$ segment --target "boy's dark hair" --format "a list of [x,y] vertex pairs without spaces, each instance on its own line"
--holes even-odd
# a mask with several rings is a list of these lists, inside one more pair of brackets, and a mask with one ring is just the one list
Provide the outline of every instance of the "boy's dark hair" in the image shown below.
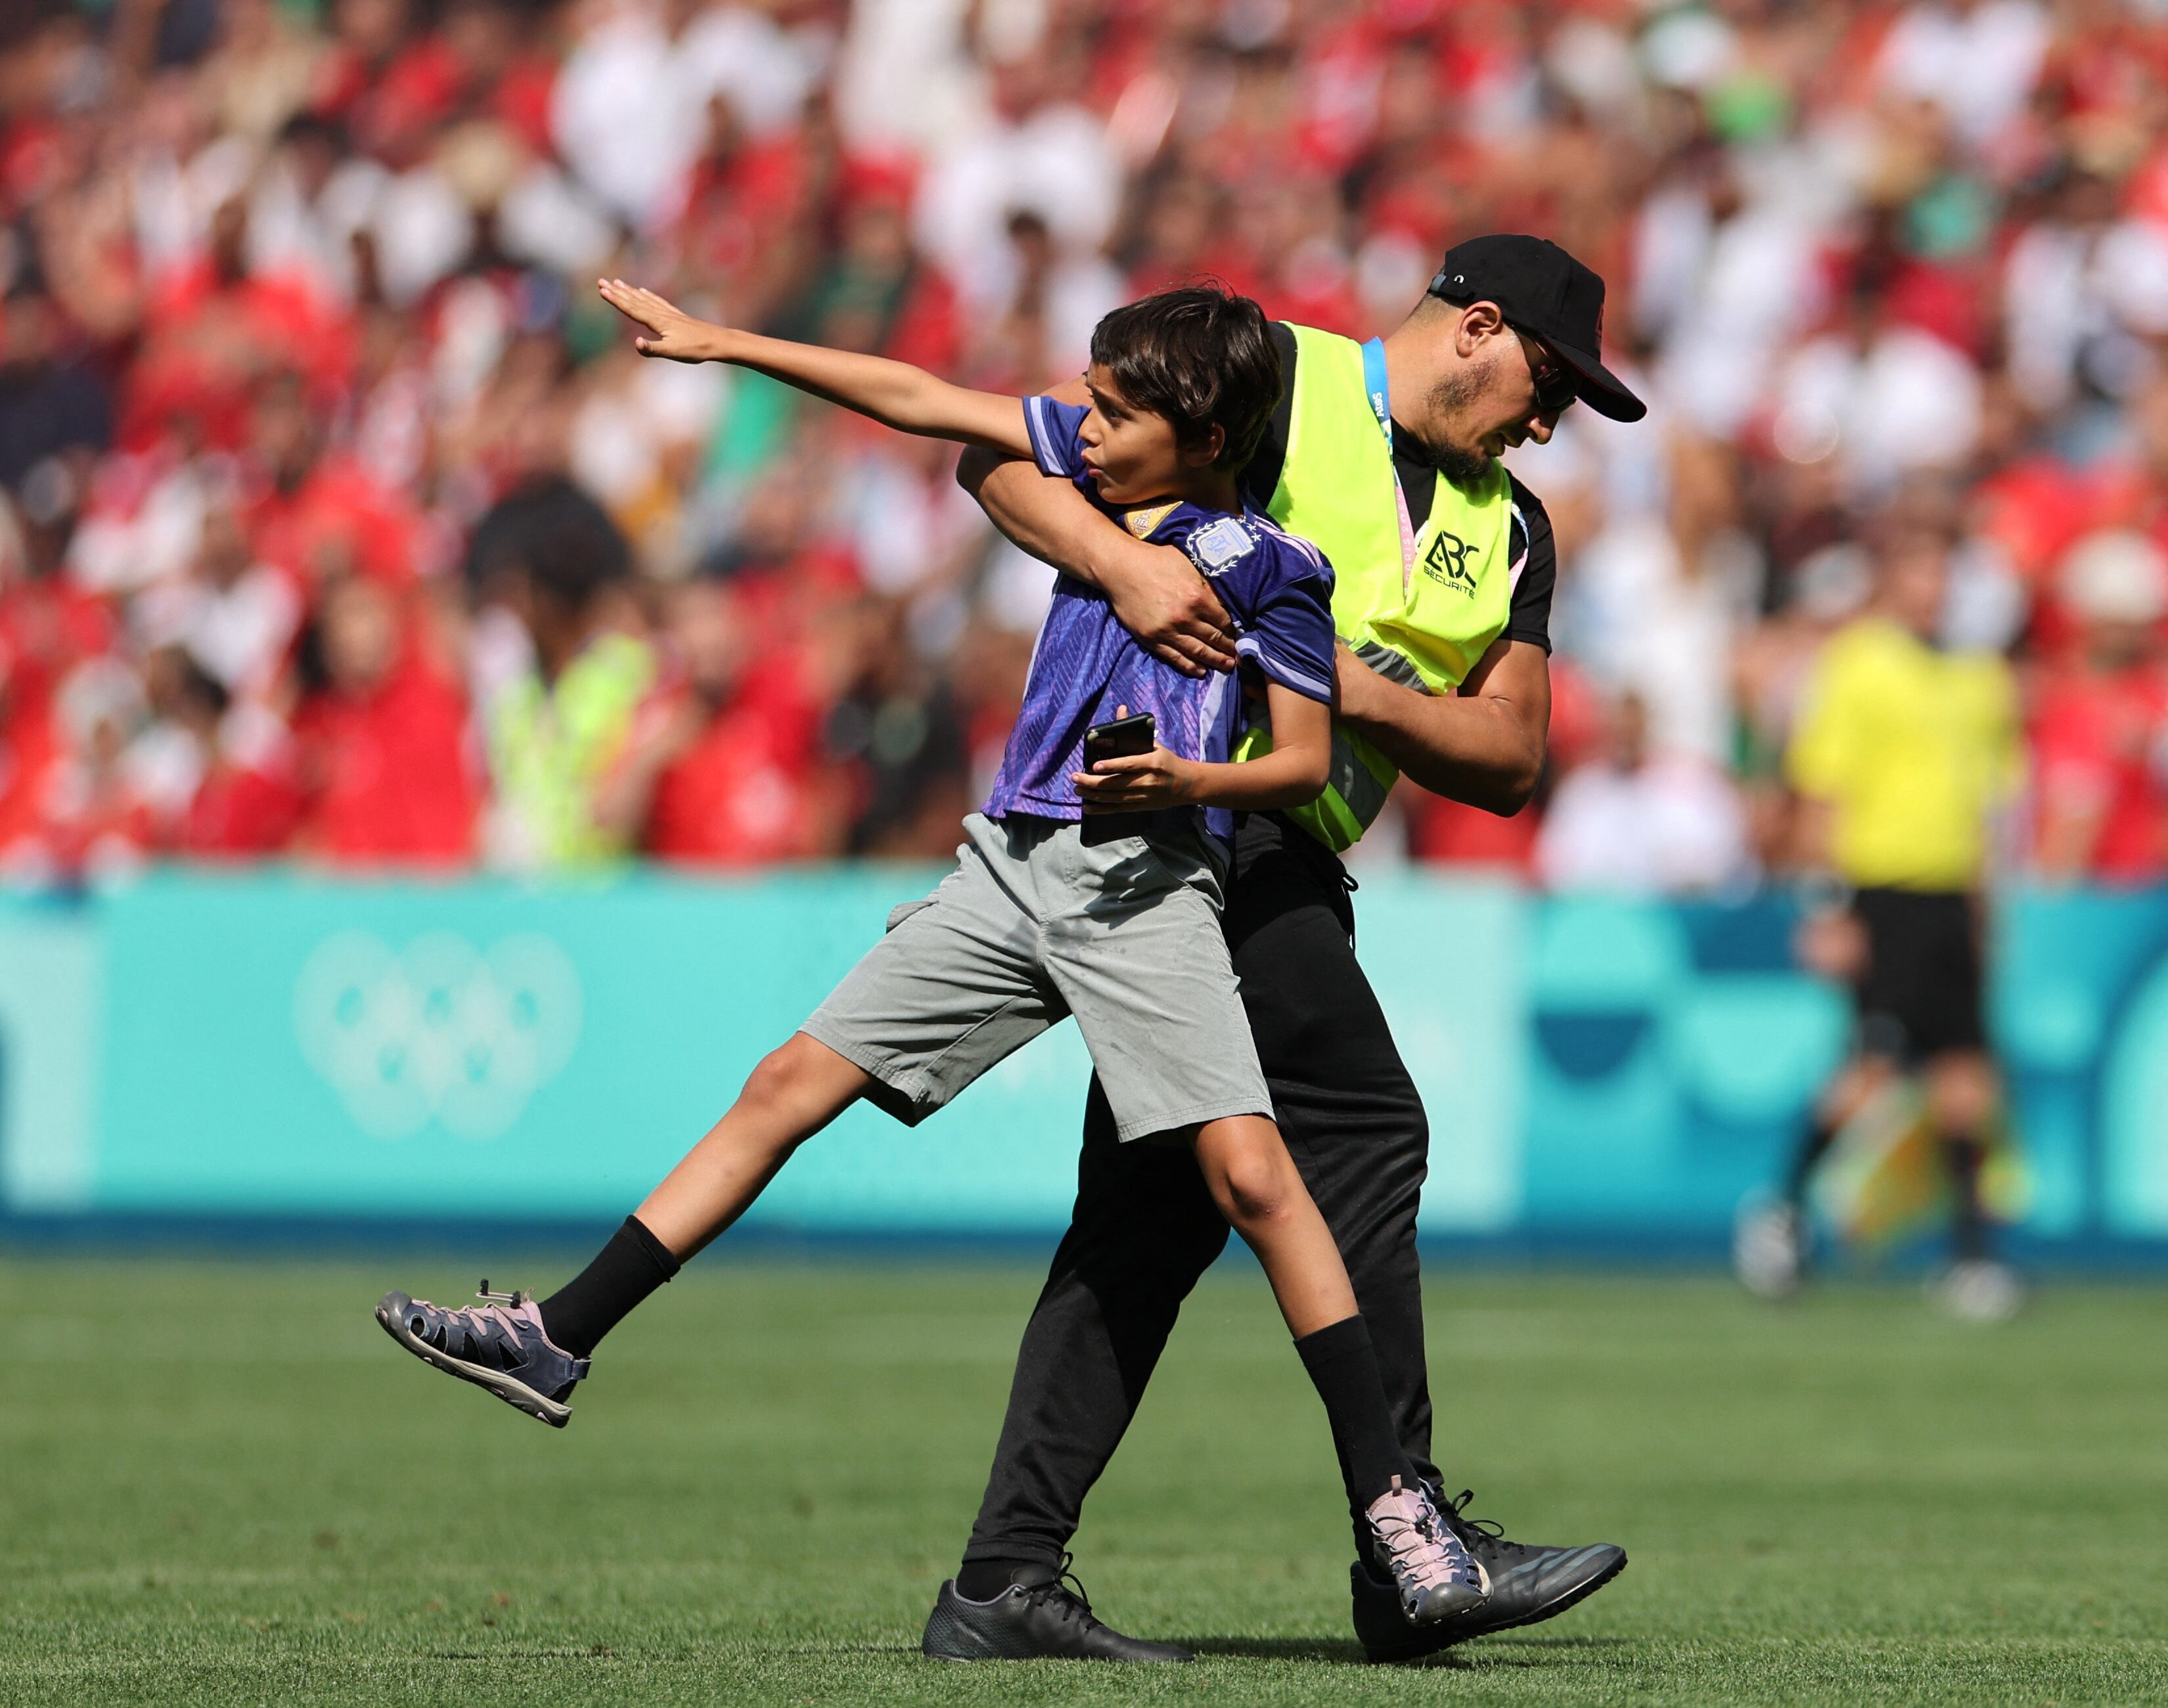
[[1280,399],[1282,373],[1279,353],[1269,334],[1267,320],[1257,301],[1215,284],[1195,284],[1167,289],[1113,310],[1098,321],[1091,341],[1091,360],[1108,369],[1124,400],[1170,421],[1179,443],[1194,444],[1216,423],[1225,433],[1224,448],[1213,466],[1237,470],[1249,461]]

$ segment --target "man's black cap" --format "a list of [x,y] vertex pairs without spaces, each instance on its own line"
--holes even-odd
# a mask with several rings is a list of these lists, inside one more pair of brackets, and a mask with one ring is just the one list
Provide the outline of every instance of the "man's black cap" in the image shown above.
[[1578,396],[1600,414],[1621,422],[1638,421],[1646,414],[1646,405],[1603,366],[1599,358],[1605,290],[1602,278],[1560,247],[1546,240],[1517,233],[1475,237],[1450,248],[1429,287],[1429,294],[1457,303],[1493,302],[1510,325],[1544,340],[1578,379]]

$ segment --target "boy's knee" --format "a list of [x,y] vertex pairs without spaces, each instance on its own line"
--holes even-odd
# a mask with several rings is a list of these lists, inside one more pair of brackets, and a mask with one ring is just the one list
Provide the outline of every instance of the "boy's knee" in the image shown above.
[[761,1106],[788,1106],[800,1100],[811,1090],[816,1064],[810,1056],[810,1049],[820,1048],[802,1034],[794,1034],[787,1042],[766,1054],[748,1075],[740,1097],[741,1103]]
[[1212,1183],[1214,1197],[1226,1219],[1238,1226],[1251,1226],[1283,1216],[1293,1197],[1295,1183],[1292,1164],[1283,1153],[1261,1144],[1246,1143],[1231,1148],[1218,1159]]

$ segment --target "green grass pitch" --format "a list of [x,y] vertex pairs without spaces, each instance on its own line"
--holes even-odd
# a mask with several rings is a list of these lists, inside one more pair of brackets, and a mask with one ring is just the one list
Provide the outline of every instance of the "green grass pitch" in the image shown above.
[[1104,1615],[1203,1652],[1192,1668],[935,1664],[915,1652],[921,1622],[975,1508],[1034,1277],[1022,1269],[699,1265],[614,1336],[561,1434],[407,1358],[369,1316],[383,1286],[463,1297],[476,1275],[548,1282],[565,1264],[348,1265],[0,1262],[0,1701],[12,1703],[2067,1703],[2168,1700],[2168,1308],[2147,1290],[2054,1288],[2006,1329],[1967,1329],[1938,1318],[1909,1290],[1834,1289],[1781,1312],[1756,1308],[1714,1279],[1434,1274],[1429,1329],[1439,1385],[1441,1461],[1521,1537],[1624,1542],[1631,1567],[1590,1603],[1544,1626],[1484,1641],[1421,1670],[1363,1667],[1347,1631],[1347,1541],[1322,1419],[1254,1271],[1211,1276],[1192,1302],[1131,1439],[1091,1506],[1077,1567]]

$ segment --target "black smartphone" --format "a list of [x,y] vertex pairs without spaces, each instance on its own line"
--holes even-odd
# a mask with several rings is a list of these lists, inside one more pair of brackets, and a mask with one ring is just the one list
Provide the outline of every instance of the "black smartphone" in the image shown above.
[[1147,711],[1088,727],[1083,744],[1083,761],[1087,770],[1101,760],[1150,753],[1156,743],[1156,717]]
[[[1087,772],[1100,760],[1150,753],[1156,743],[1156,717],[1147,711],[1087,727],[1083,745],[1083,764]],[[1081,822],[1081,841],[1092,846],[1127,835],[1140,834],[1149,813],[1087,814]]]

